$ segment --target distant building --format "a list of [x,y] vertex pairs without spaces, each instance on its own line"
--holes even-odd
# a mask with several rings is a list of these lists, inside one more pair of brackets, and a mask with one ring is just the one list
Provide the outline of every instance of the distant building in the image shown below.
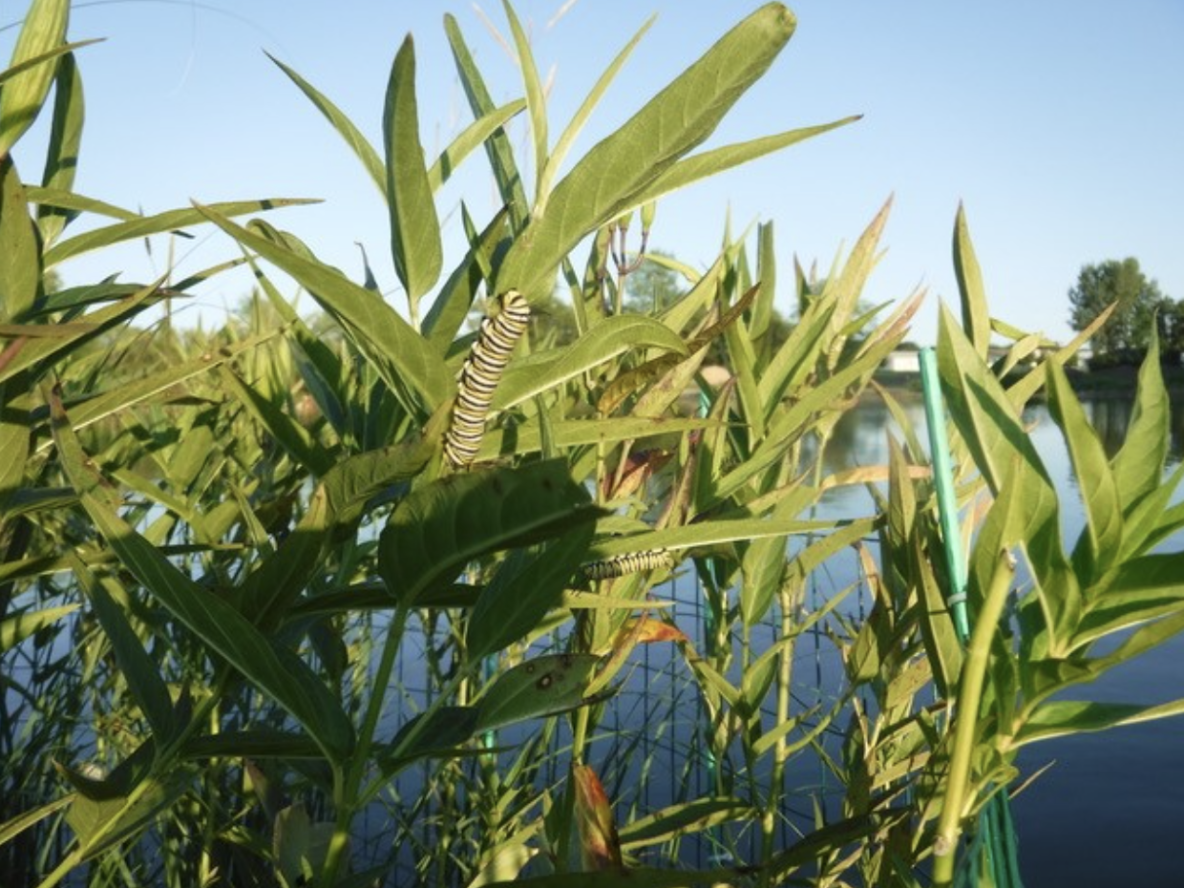
[[898,348],[887,355],[881,367],[883,371],[892,373],[913,374],[920,374],[919,349]]

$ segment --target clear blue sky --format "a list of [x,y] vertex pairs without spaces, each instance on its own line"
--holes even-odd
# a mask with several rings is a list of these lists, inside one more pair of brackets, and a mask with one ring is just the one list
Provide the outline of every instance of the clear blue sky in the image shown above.
[[[652,243],[701,268],[713,260],[730,209],[734,232],[756,221],[775,221],[784,281],[794,254],[825,269],[839,249],[851,244],[889,194],[896,198],[884,242],[888,250],[864,294],[873,301],[900,299],[922,284],[931,292],[912,338],[931,340],[938,298],[957,301],[949,243],[956,206],[964,200],[995,316],[1061,340],[1068,336],[1066,294],[1082,264],[1133,255],[1169,296],[1184,299],[1184,4],[1170,0],[1133,2],[890,3],[848,0],[798,0],[798,31],[766,77],[739,104],[710,144],[722,144],[862,112],[864,120],[675,195],[660,206]],[[321,257],[360,278],[357,240],[365,244],[384,290],[401,306],[389,257],[385,209],[372,183],[334,132],[262,51],[272,52],[332,97],[379,147],[381,108],[390,62],[407,31],[416,35],[422,139],[430,157],[470,120],[440,24],[445,11],[456,16],[498,100],[522,95],[515,68],[482,19],[509,33],[498,3],[276,0],[76,2],[70,37],[108,39],[79,53],[87,94],[87,124],[77,188],[84,193],[144,212],[233,198],[290,196],[323,197],[325,204],[271,214],[271,222],[301,235]],[[516,8],[531,32],[538,65],[554,76],[551,92],[552,140],[601,71],[651,11],[659,17],[575,148],[582,154],[759,3],[710,0],[520,0]],[[449,245],[459,244],[461,198],[481,222],[492,212],[494,197],[482,154],[439,195]],[[157,238],[150,265],[141,244],[63,266],[69,284],[123,269],[126,279],[145,279],[168,262],[168,241]],[[200,228],[197,242],[176,242],[178,269],[185,274],[235,253],[228,239]],[[201,292],[202,312],[212,320],[250,288],[244,277],[224,277]],[[40,141],[30,138],[15,155],[26,180],[40,178]],[[17,20],[26,3],[4,3],[0,25]],[[0,50],[7,59],[16,32],[0,32]],[[525,118],[520,116],[514,140],[525,149]],[[790,290],[784,285],[778,302],[788,310]]]

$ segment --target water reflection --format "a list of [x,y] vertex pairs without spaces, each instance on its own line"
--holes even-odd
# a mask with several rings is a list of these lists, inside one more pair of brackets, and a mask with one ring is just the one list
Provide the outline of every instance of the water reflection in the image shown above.
[[[877,400],[865,402],[843,416],[836,425],[824,451],[824,468],[829,473],[857,466],[884,464],[887,458],[887,433],[891,432],[900,441],[903,437],[902,432],[883,403]],[[1082,400],[1084,412],[1099,436],[1108,456],[1113,457],[1122,445],[1133,414],[1134,396],[1127,398],[1086,398]],[[1184,398],[1171,401],[1170,424],[1169,463],[1178,463],[1184,456]],[[1034,429],[1059,436],[1046,405],[1036,404],[1025,410],[1023,420]],[[902,404],[903,408],[923,446],[927,445],[925,417],[920,401]]]

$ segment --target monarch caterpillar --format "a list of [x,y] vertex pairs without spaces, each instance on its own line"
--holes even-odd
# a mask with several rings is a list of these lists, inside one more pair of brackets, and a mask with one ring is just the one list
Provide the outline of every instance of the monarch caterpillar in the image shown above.
[[530,315],[529,305],[521,292],[510,290],[500,296],[501,309],[495,317],[483,319],[478,336],[458,376],[458,394],[444,444],[445,457],[453,468],[469,466],[477,452],[494,392],[518,339],[526,330]]
[[669,568],[673,566],[673,558],[666,549],[656,549],[640,552],[623,554],[599,561],[583,565],[582,570],[588,580],[600,580],[619,577],[631,573],[637,573],[662,568]]

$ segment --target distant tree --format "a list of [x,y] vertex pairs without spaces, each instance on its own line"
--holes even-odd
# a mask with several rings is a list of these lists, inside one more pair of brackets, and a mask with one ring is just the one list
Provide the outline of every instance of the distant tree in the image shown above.
[[535,342],[543,341],[550,337],[551,344],[557,346],[570,344],[578,338],[578,328],[574,308],[553,293],[546,302],[532,306],[531,325]]
[[1162,358],[1165,363],[1179,364],[1184,353],[1184,300],[1165,299],[1160,306],[1157,318],[1157,324]]
[[1084,266],[1081,270],[1076,285],[1070,289],[1070,323],[1074,330],[1082,330],[1110,305],[1117,302],[1117,307],[1110,319],[1092,339],[1094,364],[1107,365],[1137,362],[1146,351],[1155,313],[1167,301],[1154,280],[1149,280],[1141,270],[1136,259],[1128,258],[1121,261],[1113,260]]
[[677,272],[649,257],[654,255],[670,258],[669,254],[658,251],[652,253],[634,270],[625,277],[625,296],[624,303],[627,310],[641,313],[660,312],[676,302],[686,291],[682,285],[682,280]]

